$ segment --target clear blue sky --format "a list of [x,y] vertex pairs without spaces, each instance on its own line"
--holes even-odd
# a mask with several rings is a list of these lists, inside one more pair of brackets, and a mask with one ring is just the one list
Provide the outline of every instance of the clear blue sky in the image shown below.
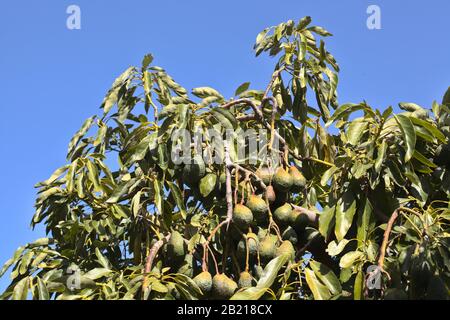
[[[306,15],[313,16],[313,22],[326,28],[335,35],[327,41],[328,48],[336,57],[342,69],[338,90],[340,103],[367,100],[371,105],[382,108],[404,101],[411,101],[429,107],[434,99],[440,100],[450,82],[450,46],[448,18],[450,7],[449,0],[414,1],[410,0],[366,0],[324,1],[315,0],[271,1],[169,1],[43,0],[37,1],[5,0],[0,3],[0,137],[1,155],[0,216],[0,264],[4,263],[18,246],[43,235],[42,228],[32,232],[29,227],[35,195],[34,183],[45,179],[58,167],[64,164],[68,142],[86,118],[96,113],[105,93],[117,75],[130,65],[139,65],[144,53],[153,52],[156,64],[164,67],[180,83],[189,88],[208,85],[220,90],[226,96],[230,96],[241,82],[250,81],[254,87],[265,88],[274,62],[266,58],[254,58],[252,47],[256,34],[264,28],[291,19],[297,20]],[[368,30],[366,26],[366,8],[370,3],[381,6],[382,30]],[[71,3],[81,7],[81,30],[67,30],[66,25],[66,9]],[[4,290],[8,279],[4,277],[0,281],[0,291]]]

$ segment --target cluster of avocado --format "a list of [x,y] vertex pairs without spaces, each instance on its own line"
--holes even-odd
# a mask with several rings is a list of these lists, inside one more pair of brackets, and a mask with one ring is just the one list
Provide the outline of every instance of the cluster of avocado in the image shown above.
[[[308,221],[307,216],[294,209],[287,201],[287,193],[292,192],[300,192],[306,186],[306,179],[296,167],[291,167],[288,172],[281,167],[273,173],[269,168],[258,169],[257,174],[267,187],[264,195],[250,194],[244,203],[234,205],[233,216],[233,223],[245,236],[240,238],[237,244],[237,257],[242,267],[247,259],[255,267],[252,274],[246,270],[240,273],[237,287],[241,288],[253,286],[255,278],[259,278],[262,271],[262,266],[277,256],[285,254],[289,256],[290,260],[294,260],[296,251],[294,247],[298,241],[298,234],[304,231]],[[269,209],[272,213],[272,216],[282,232],[281,240],[268,229],[269,215]],[[259,229],[258,234],[247,231],[252,229]]]
[[200,289],[205,297],[213,297],[217,299],[227,299],[231,297],[237,289],[238,287],[237,283],[224,274],[216,274],[213,278],[209,271],[202,271],[198,272],[200,265],[199,261],[196,261],[192,255],[186,252],[186,245],[183,236],[177,231],[173,231],[170,238],[165,247],[164,253],[166,258],[166,263],[179,273],[185,274],[190,277],[193,277],[195,273],[199,273],[192,279]]
[[268,168],[259,169],[256,173],[267,187],[264,196],[250,195],[247,200],[246,204],[237,204],[234,209],[233,218],[234,223],[244,232],[253,225],[260,226],[264,225],[268,220],[269,205],[270,205],[274,220],[278,225],[284,229],[289,226],[299,232],[304,228],[307,221],[306,216],[293,209],[291,205],[287,202],[287,196],[289,192],[300,192],[306,186],[306,179],[296,167],[292,166],[288,171],[281,167],[274,173]]
[[304,188],[306,184],[306,180],[302,173],[295,166],[291,166],[287,172],[282,166],[275,170],[266,167],[258,169],[256,173],[258,176],[265,184],[271,186],[272,184],[276,191],[284,193],[291,191],[294,192],[299,192]]
[[219,299],[227,299],[231,297],[238,288],[237,283],[223,273],[219,273],[212,277],[211,273],[207,271],[203,271],[193,278],[193,280],[201,290],[205,296],[210,294]]
[[[305,188],[306,180],[302,174],[295,166],[291,166],[288,171],[281,167],[276,170],[272,170],[268,168],[261,168],[256,171],[256,175],[263,181],[266,186],[264,193],[256,193],[242,195],[243,200],[234,206],[233,213],[233,219],[232,240],[235,246],[236,257],[243,271],[236,277],[231,278],[224,273],[211,274],[213,269],[193,271],[196,276],[192,278],[205,296],[210,298],[227,299],[231,297],[238,288],[253,287],[261,275],[264,265],[277,256],[285,254],[289,256],[292,261],[295,257],[295,246],[298,241],[298,236],[306,226],[307,217],[294,209],[288,201],[288,193],[300,193]],[[193,188],[207,173],[207,169],[201,157],[194,157],[193,161],[183,167],[183,181]],[[180,264],[186,254],[180,241],[181,235],[173,235],[167,246],[168,258]],[[281,232],[281,239],[268,229],[269,215],[269,209]],[[225,174],[222,173],[217,181],[219,189],[224,192],[225,182]],[[257,235],[250,230],[258,230]],[[246,267],[251,266],[251,271]]]
[[[270,233],[262,228],[258,235],[250,232],[244,238],[240,240],[237,246],[237,257],[240,262],[244,263],[246,260],[247,245],[252,268],[251,270],[244,269],[244,271],[240,272],[239,277],[234,280],[223,273],[218,273],[213,276],[208,270],[202,271],[195,276],[193,280],[201,290],[205,297],[217,299],[228,299],[240,288],[246,288],[256,286],[256,280],[261,277],[264,265],[274,258],[281,255],[288,255],[290,260],[294,260],[295,254],[295,250],[291,241],[287,240],[279,241],[276,235]],[[261,263],[257,263],[256,257],[259,256]]]

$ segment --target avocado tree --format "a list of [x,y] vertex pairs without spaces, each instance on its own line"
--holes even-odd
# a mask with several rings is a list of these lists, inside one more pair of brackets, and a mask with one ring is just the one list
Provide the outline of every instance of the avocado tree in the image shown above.
[[[240,85],[230,100],[211,87],[195,88],[189,93],[160,67],[152,65],[152,55],[145,55],[141,67],[131,67],[115,80],[103,101],[101,114],[89,118],[70,141],[67,157],[68,163],[55,171],[48,180],[37,184],[36,211],[30,225],[45,224],[47,237],[19,247],[0,272],[2,276],[10,269],[11,282],[1,299],[390,299],[447,299],[449,286],[450,152],[450,90],[440,104],[434,101],[430,110],[413,103],[399,103],[402,113],[394,114],[392,106],[380,111],[363,102],[338,105],[336,92],[339,67],[322,39],[332,34],[312,24],[309,16],[296,23],[291,20],[262,31],[256,38],[255,54],[267,53],[275,59],[275,68],[266,88],[253,90],[248,82]],[[250,150],[256,143],[260,148],[256,154],[242,156],[239,150]]]

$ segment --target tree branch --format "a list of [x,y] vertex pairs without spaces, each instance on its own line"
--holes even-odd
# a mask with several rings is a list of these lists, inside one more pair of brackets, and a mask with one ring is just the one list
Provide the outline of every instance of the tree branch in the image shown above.
[[230,161],[227,165],[229,167],[233,167],[240,171],[242,171],[247,175],[251,176],[260,186],[263,190],[266,190],[267,187],[263,181],[253,172],[241,166]]
[[144,271],[144,278],[142,288],[143,293],[148,286],[148,274],[151,271],[154,259],[157,253],[162,246],[170,239],[171,235],[170,232],[167,236],[161,239],[154,244],[150,250],[150,251],[146,259],[146,261]]
[[271,91],[272,86],[275,81],[275,80],[278,76],[284,69],[284,67],[281,68],[275,71],[272,75],[272,77],[264,93],[263,99],[268,96],[270,89]]
[[380,255],[378,261],[378,267],[382,270],[384,270],[384,263],[385,255],[389,239],[390,234],[394,223],[398,216],[398,213],[401,208],[398,208],[398,209],[394,211],[389,220],[387,224],[386,229],[383,236],[383,241],[380,250]]
[[[206,271],[207,268],[206,263],[207,256],[207,252],[209,248],[209,244],[212,238],[217,231],[225,224],[227,224],[227,230],[229,225],[232,220],[233,214],[233,205],[232,192],[231,177],[231,173],[229,169],[229,165],[231,162],[229,154],[229,147],[227,142],[225,141],[224,149],[225,153],[225,159],[226,189],[227,214],[227,218],[218,224],[212,231],[205,242],[203,244],[203,248],[204,250],[202,266],[203,271]],[[211,253],[213,257],[216,266],[217,271],[218,269],[217,263],[214,256],[212,251]]]
[[[261,107],[256,106],[250,99],[237,99],[221,106],[223,108],[229,108],[235,105],[240,104],[245,104],[251,107],[255,113],[256,116],[261,123],[262,124],[266,127],[266,129],[270,130],[272,129],[270,124],[265,121],[264,116],[260,108]],[[285,139],[279,135],[279,134],[275,129],[275,134],[279,140],[283,147],[286,143]],[[262,102],[263,104],[264,100],[271,99],[273,103],[274,98],[265,98]]]
[[231,173],[229,167],[232,163],[230,157],[228,141],[225,141],[224,149],[225,155],[225,159],[226,187],[226,191],[227,213],[227,218],[226,220],[228,224],[227,229],[229,224],[232,220],[233,214],[233,207],[232,190],[231,177]]

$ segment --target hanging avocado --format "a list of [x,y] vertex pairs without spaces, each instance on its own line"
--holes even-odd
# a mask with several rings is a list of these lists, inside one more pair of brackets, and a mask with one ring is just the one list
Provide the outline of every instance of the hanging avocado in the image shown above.
[[200,273],[195,277],[194,276],[193,280],[201,290],[204,295],[205,295],[209,294],[212,288],[212,278],[211,274],[207,271],[204,271]]
[[226,191],[226,175],[223,171],[219,176],[219,182],[217,190],[217,195],[221,196],[225,195]]
[[172,265],[177,265],[183,261],[185,256],[185,245],[184,240],[180,233],[177,231],[173,231],[169,240],[167,244],[167,251],[166,253],[168,258]]
[[268,262],[269,261],[275,257],[277,246],[276,248],[277,238],[275,235],[268,235],[261,241],[260,241],[258,250],[259,250],[260,259],[264,262]]
[[298,236],[295,230],[290,226],[288,226],[284,232],[283,231],[282,238],[283,240],[287,240],[291,242],[294,245],[296,245],[298,241]]
[[294,230],[298,233],[302,233],[308,225],[309,221],[308,215],[297,210],[292,210],[292,212],[290,218],[289,225],[294,228]]
[[244,205],[240,204],[237,204],[234,209],[233,214],[233,220],[236,225],[242,230],[245,231],[249,227],[253,220],[253,216],[252,212],[249,208]]
[[252,211],[253,217],[259,221],[261,221],[265,219],[263,218],[267,218],[268,207],[265,200],[260,197],[255,195],[251,195],[248,200],[246,204],[248,208]]
[[264,270],[262,266],[257,264],[256,264],[253,269],[253,274],[254,274],[256,279],[259,280],[263,274],[264,272]]
[[291,242],[287,240],[286,240],[282,242],[282,243],[276,250],[276,256],[284,255],[284,254],[288,255],[288,256],[290,260],[294,260],[295,256],[295,250]]
[[276,198],[275,192],[273,188],[273,186],[269,185],[266,189],[265,196],[266,196],[269,203],[271,203],[275,202]]
[[212,293],[215,298],[220,299],[229,299],[234,293],[237,289],[238,286],[237,286],[236,282],[231,279],[224,274],[217,274],[213,277],[212,284]]
[[256,175],[263,181],[265,185],[270,185],[273,178],[274,172],[272,168],[265,167],[261,167],[263,168],[259,168],[256,172]]
[[205,176],[206,172],[206,167],[202,157],[199,155],[195,155],[192,159],[190,163],[185,165],[183,169],[183,180],[189,185],[191,185],[199,182],[199,180]]
[[282,167],[278,168],[274,176],[273,180],[273,184],[274,188],[278,191],[284,192],[288,192],[292,186],[293,184],[293,180],[292,176],[283,168]]
[[132,248],[133,256],[133,260],[136,265],[138,265],[141,263],[142,259],[142,233],[138,231],[136,234],[135,238],[132,238],[130,242]]
[[306,185],[306,180],[302,173],[294,166],[291,166],[289,169],[289,173],[292,178],[293,183],[292,186],[292,190],[296,192],[303,190]]
[[274,212],[273,216],[275,220],[275,222],[279,224],[283,227],[287,226],[289,223],[291,219],[292,210],[292,206],[288,203],[285,203],[284,205],[277,208]]
[[238,284],[239,288],[244,288],[251,287],[253,283],[253,279],[252,275],[248,272],[246,271],[244,271],[240,273]]
[[248,233],[246,236],[247,240],[244,238],[239,241],[237,249],[238,258],[242,258],[245,263],[246,251],[246,242],[248,242],[249,254],[250,257],[256,257],[258,250],[259,241],[257,235],[253,233]]

